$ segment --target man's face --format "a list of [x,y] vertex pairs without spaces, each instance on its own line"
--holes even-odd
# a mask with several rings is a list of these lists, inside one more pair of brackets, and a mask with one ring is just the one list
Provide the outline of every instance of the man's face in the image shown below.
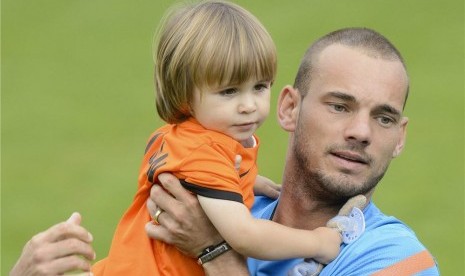
[[400,154],[404,144],[407,119],[402,114],[408,83],[406,72],[400,61],[392,61],[369,56],[361,50],[340,45],[331,45],[321,52],[316,62],[308,92],[301,102],[293,144],[293,150],[299,169],[306,176],[317,180],[318,188],[337,197],[346,197],[358,194],[365,194],[373,189],[384,174],[392,158]]

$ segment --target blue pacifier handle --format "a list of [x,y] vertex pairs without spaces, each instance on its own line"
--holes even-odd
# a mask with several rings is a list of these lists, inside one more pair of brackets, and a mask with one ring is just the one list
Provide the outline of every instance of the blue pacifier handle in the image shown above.
[[354,207],[350,213],[346,216],[342,216],[338,215],[329,221],[336,225],[338,230],[341,231],[342,239],[344,243],[348,244],[358,239],[365,229],[365,221],[363,213],[359,208]]

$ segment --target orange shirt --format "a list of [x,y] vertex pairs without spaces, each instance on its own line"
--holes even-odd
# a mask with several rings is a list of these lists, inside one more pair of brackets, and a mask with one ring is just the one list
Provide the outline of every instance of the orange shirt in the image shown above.
[[[92,270],[95,275],[165,275],[169,276],[184,275],[204,275],[202,267],[198,265],[196,259],[187,257],[180,252],[173,246],[149,238],[145,232],[145,224],[151,220],[150,215],[146,208],[146,201],[149,197],[151,185],[158,183],[157,176],[163,172],[170,172],[180,179],[184,187],[195,193],[206,197],[243,202],[250,209],[253,203],[253,187],[257,173],[256,159],[258,151],[259,141],[255,136],[256,146],[252,148],[245,148],[239,143],[227,135],[203,128],[195,119],[191,118],[183,123],[175,125],[165,125],[154,132],[148,142],[140,171],[138,190],[133,202],[117,226],[108,257],[98,262],[93,266]],[[235,155],[242,155],[242,160],[239,172],[234,168]]]

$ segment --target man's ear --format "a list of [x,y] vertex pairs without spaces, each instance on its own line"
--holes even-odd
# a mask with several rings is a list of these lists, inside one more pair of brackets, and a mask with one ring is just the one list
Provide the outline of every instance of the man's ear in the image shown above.
[[279,123],[283,129],[289,132],[294,132],[296,127],[299,110],[299,107],[301,103],[300,98],[301,97],[299,91],[293,87],[287,84],[282,90],[279,96],[278,101],[277,113]]
[[408,119],[407,117],[403,117],[401,123],[401,127],[399,140],[394,150],[392,157],[395,158],[400,155],[405,145],[406,139],[407,129]]

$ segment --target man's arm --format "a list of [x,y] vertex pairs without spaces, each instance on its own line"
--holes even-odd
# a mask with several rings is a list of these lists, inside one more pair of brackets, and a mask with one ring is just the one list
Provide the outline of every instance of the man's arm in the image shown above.
[[231,249],[228,251],[209,262],[203,264],[203,267],[207,276],[214,275],[235,275],[242,276],[240,275],[249,276],[249,274],[246,263],[246,258]]
[[[90,272],[90,261],[95,260],[95,253],[91,245],[92,237],[90,233],[80,225],[81,217],[79,213],[73,213],[69,219],[65,222],[59,223],[36,235],[26,244],[21,255],[15,265],[10,272],[9,276],[48,275],[61,275],[64,273],[76,270],[81,270],[85,272]],[[86,273],[81,275],[91,275]]]
[[[200,255],[203,250],[208,247],[220,243],[223,239],[208,219],[201,207],[196,196],[184,189],[178,180],[173,175],[167,174],[160,174],[159,179],[165,190],[157,185],[152,186],[151,195],[147,202],[147,207],[153,218],[157,208],[161,208],[163,211],[158,218],[159,226],[149,222],[146,226],[146,231],[149,237],[175,245],[181,252],[192,257],[196,257]],[[249,275],[247,270],[245,258],[232,250],[230,250],[202,265],[207,275]]]

